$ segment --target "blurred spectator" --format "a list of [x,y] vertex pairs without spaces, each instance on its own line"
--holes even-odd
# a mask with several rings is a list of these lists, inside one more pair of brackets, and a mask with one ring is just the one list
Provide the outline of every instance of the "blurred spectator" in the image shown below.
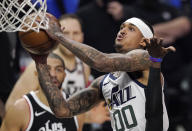
[[51,13],[52,14],[58,18],[62,15],[66,13],[75,13],[79,7],[83,6],[93,1],[94,0],[47,0],[47,12]]
[[79,0],[47,0],[47,12],[51,13],[52,14],[58,18],[63,14],[68,13],[74,13],[77,9],[79,4]]
[[79,3],[79,7],[81,7],[92,2],[94,0],[80,0]]

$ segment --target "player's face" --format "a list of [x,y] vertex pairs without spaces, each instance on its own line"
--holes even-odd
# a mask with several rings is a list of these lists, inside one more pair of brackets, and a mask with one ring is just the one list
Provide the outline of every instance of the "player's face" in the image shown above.
[[141,42],[142,42],[143,35],[142,35],[140,31],[137,27],[130,23],[123,23],[121,26],[116,38],[115,43],[115,48],[117,52],[123,53],[127,53],[127,52],[132,50],[135,49],[141,48],[140,43]]
[[50,73],[50,74],[52,77],[54,84],[56,84],[59,88],[60,90],[62,85],[62,84],[66,75],[65,72],[65,70],[63,66],[61,61],[58,59],[54,58],[50,58],[48,57],[47,61],[48,69]]
[[[83,42],[83,38],[84,36],[82,31],[81,26],[78,20],[70,18],[65,19],[60,21],[61,27],[65,36],[68,37],[68,38],[81,43]],[[64,47],[60,45],[59,47],[62,51],[62,52],[67,54],[65,55],[74,55],[71,52]]]

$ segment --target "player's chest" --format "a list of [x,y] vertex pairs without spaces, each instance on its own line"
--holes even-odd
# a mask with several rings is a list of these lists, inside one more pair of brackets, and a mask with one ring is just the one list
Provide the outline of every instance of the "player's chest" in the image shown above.
[[109,80],[108,82],[104,83],[104,86],[102,90],[106,101],[110,109],[112,109],[114,107],[119,107],[125,104],[131,104],[136,102],[137,101],[143,101],[145,100],[144,89],[138,85],[132,80],[127,77],[125,77],[121,80],[114,82]]

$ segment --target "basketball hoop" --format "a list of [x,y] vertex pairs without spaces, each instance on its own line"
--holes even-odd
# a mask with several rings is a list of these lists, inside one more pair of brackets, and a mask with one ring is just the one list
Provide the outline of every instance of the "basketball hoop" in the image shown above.
[[[39,32],[40,29],[47,29],[48,27],[48,18],[46,18],[46,11],[47,9],[46,0],[1,0],[0,3],[0,32],[4,31],[7,32],[12,32],[21,31],[26,32],[30,30],[35,30],[33,31]],[[37,20],[38,18],[38,22]]]

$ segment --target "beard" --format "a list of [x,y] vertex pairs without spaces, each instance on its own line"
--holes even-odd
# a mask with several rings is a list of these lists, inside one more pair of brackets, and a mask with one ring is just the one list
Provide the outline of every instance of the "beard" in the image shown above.
[[123,53],[125,51],[122,50],[123,46],[119,44],[115,44],[114,47],[117,53]]
[[59,89],[60,90],[62,86],[62,83],[64,82],[60,82],[56,77],[52,77],[52,81]]
[[117,53],[120,53],[125,54],[130,51],[134,49],[125,49],[127,50],[123,49],[123,46],[119,44],[115,44],[114,47]]

